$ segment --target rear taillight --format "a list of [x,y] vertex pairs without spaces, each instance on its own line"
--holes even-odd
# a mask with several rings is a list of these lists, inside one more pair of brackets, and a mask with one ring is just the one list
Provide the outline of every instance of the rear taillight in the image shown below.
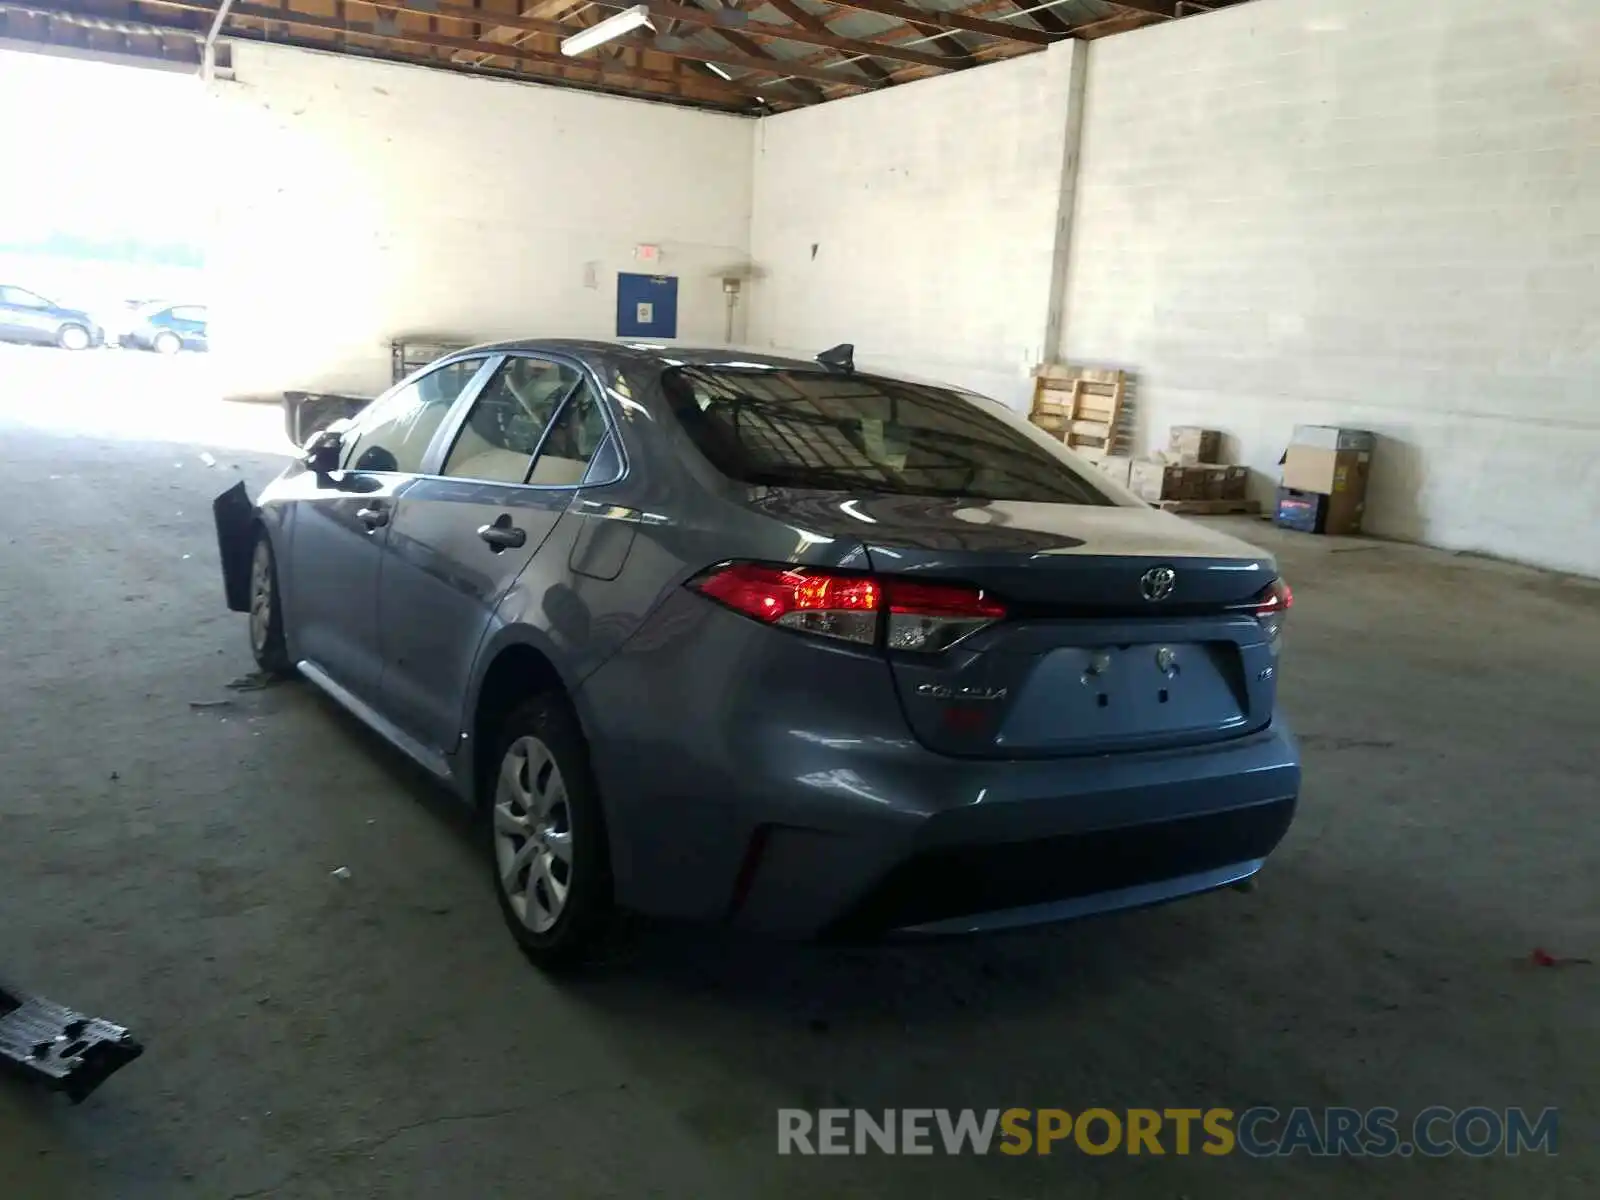
[[826,572],[804,567],[754,564],[730,564],[713,568],[690,582],[690,588],[752,619],[795,630],[869,646],[879,645],[881,625],[884,643],[889,649],[929,653],[943,650],[981,628],[1005,617],[1006,608],[981,590],[965,586]]
[[1293,603],[1293,593],[1288,584],[1280,579],[1274,581],[1255,602],[1254,613],[1264,632],[1273,654],[1277,654],[1281,646],[1283,622]]

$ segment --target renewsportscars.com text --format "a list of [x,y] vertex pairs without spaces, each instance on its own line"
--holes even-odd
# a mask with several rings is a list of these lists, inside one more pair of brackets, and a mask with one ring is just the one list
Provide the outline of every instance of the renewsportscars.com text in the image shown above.
[[1238,1111],[1227,1108],[1106,1109],[860,1109],[778,1109],[778,1153],[810,1155],[892,1154],[907,1155],[1048,1155],[1058,1151],[1096,1156],[1115,1154],[1284,1157],[1302,1154],[1312,1157],[1422,1157],[1556,1154],[1559,1110],[1432,1106],[1406,1118],[1395,1108],[1296,1107],[1285,1110],[1258,1106]]

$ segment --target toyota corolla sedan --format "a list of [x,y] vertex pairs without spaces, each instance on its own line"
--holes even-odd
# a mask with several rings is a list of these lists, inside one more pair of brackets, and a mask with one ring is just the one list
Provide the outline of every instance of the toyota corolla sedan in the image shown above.
[[1159,902],[1249,880],[1286,833],[1299,794],[1299,753],[1274,703],[1281,637],[1292,594],[1265,552],[1146,505],[1001,404],[958,389],[857,371],[845,346],[808,361],[743,353],[569,341],[531,341],[476,347],[436,362],[309,441],[303,457],[252,501],[240,485],[216,501],[227,606],[248,616],[252,650],[264,670],[306,677],[479,811],[500,909],[532,960],[547,968],[581,959],[616,907],[805,937],[969,932],[1051,921]]

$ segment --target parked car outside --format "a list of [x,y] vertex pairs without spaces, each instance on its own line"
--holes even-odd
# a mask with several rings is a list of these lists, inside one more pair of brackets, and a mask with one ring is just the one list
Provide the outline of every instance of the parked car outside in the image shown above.
[[438,361],[310,439],[305,455],[251,502],[241,483],[217,499],[216,516],[228,607],[249,614],[250,646],[263,670],[304,675],[479,810],[501,913],[528,956],[550,968],[583,956],[615,906],[796,936],[957,933],[1033,924],[1154,903],[1249,880],[1286,833],[1300,792],[1299,751],[1275,703],[1281,631],[1292,598],[1270,555],[1226,534],[1151,508],[1004,406],[961,390],[856,371],[845,352],[809,361],[740,352],[571,341],[520,341],[472,348]]
[[208,310],[202,305],[157,303],[140,311],[128,330],[120,336],[122,346],[151,350],[165,354],[174,354],[182,350],[204,351],[208,349]]
[[61,305],[25,288],[0,284],[0,340],[57,345],[65,349],[82,350],[101,345],[104,339],[103,328],[85,311]]

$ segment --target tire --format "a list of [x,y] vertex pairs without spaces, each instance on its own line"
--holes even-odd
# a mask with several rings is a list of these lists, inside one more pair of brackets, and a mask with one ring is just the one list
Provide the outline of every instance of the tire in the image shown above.
[[250,640],[253,655],[262,672],[275,677],[286,677],[294,673],[287,647],[275,557],[268,534],[259,528],[252,552],[250,580]]
[[178,335],[167,331],[156,334],[152,342],[152,349],[157,353],[164,355],[176,355],[182,348],[182,342]]
[[563,696],[548,692],[527,701],[509,713],[494,744],[493,773],[480,782],[491,869],[500,910],[515,940],[534,966],[554,972],[578,965],[600,943],[609,927],[613,900],[606,827],[582,731]]
[[83,326],[75,323],[70,323],[61,327],[58,331],[56,339],[58,346],[64,349],[75,351],[80,351],[88,349],[92,343],[92,336],[89,330]]

